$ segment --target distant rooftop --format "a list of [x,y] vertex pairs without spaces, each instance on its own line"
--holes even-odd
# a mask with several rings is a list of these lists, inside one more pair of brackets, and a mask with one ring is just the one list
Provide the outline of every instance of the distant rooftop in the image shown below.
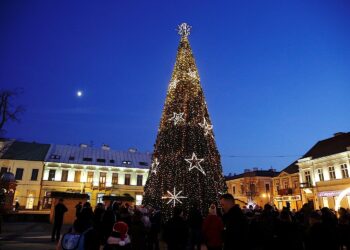
[[295,161],[288,166],[282,170],[281,171],[281,172],[285,172],[289,174],[291,174],[299,172],[299,167],[296,163],[298,162],[296,161]]
[[302,158],[312,157],[312,159],[319,158],[339,153],[344,152],[349,150],[348,147],[350,147],[350,132],[344,133],[345,132],[341,132],[334,134],[334,136],[330,138],[323,140],[317,142]]
[[130,149],[127,151],[117,151],[110,149],[110,147],[106,145],[103,145],[102,148],[95,148],[82,144],[80,146],[64,145],[51,144],[51,147],[46,157],[45,162],[52,162],[73,164],[90,165],[110,166],[123,167],[149,169],[151,162],[151,154],[149,153],[138,152],[136,149]]
[[280,172],[276,172],[275,169],[264,170],[260,170],[254,169],[252,170],[248,169],[243,173],[235,175],[225,176],[225,179],[226,181],[236,179],[248,177],[256,177],[254,176],[263,177],[274,177],[278,175],[279,173]]
[[47,153],[50,147],[50,144],[44,144],[32,142],[28,142],[14,141],[4,153],[1,157],[1,159],[11,159],[18,160],[39,161],[44,161]]

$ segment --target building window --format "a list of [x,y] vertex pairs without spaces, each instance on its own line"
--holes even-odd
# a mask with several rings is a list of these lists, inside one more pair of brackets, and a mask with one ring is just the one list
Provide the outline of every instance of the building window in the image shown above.
[[50,181],[54,181],[55,180],[55,176],[56,170],[54,169],[50,169],[49,172],[48,180]]
[[284,189],[288,189],[288,181],[284,181]]
[[69,159],[69,161],[74,161],[75,159],[75,157],[74,156],[70,156]]
[[113,160],[110,160],[110,163],[115,163],[115,160],[111,159]]
[[15,179],[18,180],[22,180],[23,174],[24,169],[22,168],[17,168],[16,170]]
[[139,162],[139,165],[142,166],[148,166],[148,163],[146,162]]
[[295,189],[299,187],[298,182],[299,181],[294,181],[294,187]]
[[269,183],[265,183],[265,191],[266,193],[270,192],[270,184]]
[[243,183],[239,184],[241,185],[241,194],[244,194],[244,190],[245,192],[244,187]]
[[251,194],[255,194],[256,190],[256,185],[253,183],[251,183],[249,187],[250,187],[250,190]]
[[100,163],[105,163],[107,161],[104,159],[100,158],[99,157],[96,161]]
[[321,168],[317,170],[319,178],[320,181],[324,181],[323,168],[322,170]]
[[144,175],[137,175],[137,186],[142,186],[143,176]]
[[93,181],[94,176],[94,172],[90,171],[88,171],[87,179],[87,183],[92,183]]
[[62,170],[62,172],[61,181],[66,182],[68,178],[68,170]]
[[341,166],[342,178],[349,178],[349,173],[348,172],[347,165],[346,164],[342,164]]
[[130,181],[131,175],[129,174],[125,174],[125,180],[124,184],[126,185],[130,185]]
[[131,161],[125,160],[121,162],[123,163],[121,164],[130,165],[131,165]]
[[232,186],[232,192],[234,196],[236,192],[236,186]]
[[311,178],[310,171],[306,171],[304,172],[305,178],[305,180],[308,185],[311,185]]
[[117,185],[118,183],[118,173],[112,173],[112,185]]
[[38,175],[39,169],[34,169],[32,170],[31,181],[36,181],[38,177]]
[[330,167],[329,168],[329,175],[331,180],[336,179],[335,170],[333,166],[332,166]]
[[74,181],[75,182],[80,182],[81,178],[81,171],[76,170],[75,172]]
[[103,196],[106,194],[102,193],[98,193],[97,196],[97,203],[103,203]]
[[99,183],[99,187],[101,188],[105,188],[106,180],[106,174],[105,172],[101,172],[100,174]]
[[83,161],[86,161],[91,162],[92,160],[92,158],[86,157],[85,158],[84,156]]

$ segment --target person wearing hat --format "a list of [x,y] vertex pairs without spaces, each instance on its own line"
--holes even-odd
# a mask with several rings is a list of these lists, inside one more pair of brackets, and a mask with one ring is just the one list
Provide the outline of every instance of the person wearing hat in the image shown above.
[[215,204],[211,204],[208,216],[204,219],[202,227],[203,238],[208,250],[221,250],[223,245],[222,234],[224,227],[223,223],[221,219],[217,214],[217,209]]
[[116,223],[115,223],[113,227],[113,230],[110,236],[108,237],[107,242],[104,248],[104,250],[114,250],[127,249],[131,249],[130,239],[128,235],[128,225],[124,222],[120,221]]

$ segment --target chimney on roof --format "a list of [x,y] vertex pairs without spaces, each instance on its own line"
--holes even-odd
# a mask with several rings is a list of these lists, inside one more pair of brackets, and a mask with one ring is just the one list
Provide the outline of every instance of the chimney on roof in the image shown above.
[[109,145],[105,144],[102,145],[102,150],[110,150],[111,149]]
[[338,133],[334,133],[334,137],[340,136],[346,134],[343,132],[336,132]]
[[251,171],[250,169],[244,169],[244,173],[247,173]]
[[89,146],[86,144],[81,143],[79,146],[81,147],[79,148],[87,148]]
[[138,152],[137,151],[137,149],[135,148],[129,148],[129,150],[128,151],[132,153]]

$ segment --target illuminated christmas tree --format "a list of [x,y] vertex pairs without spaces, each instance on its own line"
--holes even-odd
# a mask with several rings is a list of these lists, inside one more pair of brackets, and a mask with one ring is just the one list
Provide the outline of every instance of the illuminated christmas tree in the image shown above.
[[198,72],[188,38],[191,27],[184,23],[179,26],[179,33],[181,37],[174,68],[169,86],[156,141],[149,176],[145,187],[144,204],[160,208],[165,220],[170,218],[174,206],[181,206],[186,213],[193,206],[200,209],[203,215],[207,214],[210,203],[218,201],[219,195],[227,191],[223,175],[220,157],[214,138],[213,129],[209,116]]

